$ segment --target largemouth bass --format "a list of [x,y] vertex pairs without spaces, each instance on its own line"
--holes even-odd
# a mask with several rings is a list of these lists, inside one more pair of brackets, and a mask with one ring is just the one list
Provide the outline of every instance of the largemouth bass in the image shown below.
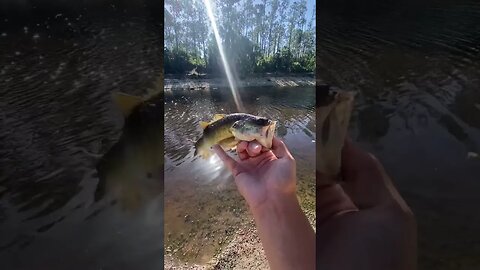
[[211,122],[200,122],[200,125],[203,129],[203,135],[195,144],[195,155],[201,156],[205,159],[209,158],[212,154],[211,147],[216,144],[218,144],[225,150],[234,149],[239,142],[240,141],[251,141],[256,140],[263,146],[271,149],[273,137],[275,132],[276,122],[264,117],[255,116],[250,114],[240,113],[234,113],[232,114],[216,114]]
[[125,118],[121,137],[100,160],[97,166],[99,181],[95,194],[95,202],[101,199],[108,193],[113,195],[114,199],[119,202],[122,208],[129,210],[137,209],[149,201],[159,196],[163,191],[164,120],[163,89],[163,79],[157,86],[150,96],[138,97],[120,93],[113,94],[113,100],[122,112]]

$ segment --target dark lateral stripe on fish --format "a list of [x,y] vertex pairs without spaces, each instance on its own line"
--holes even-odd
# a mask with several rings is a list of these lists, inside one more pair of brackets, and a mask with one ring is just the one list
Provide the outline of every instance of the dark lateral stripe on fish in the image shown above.
[[230,114],[210,124],[205,128],[203,132],[204,136],[207,136],[219,127],[223,126],[224,125],[233,125],[236,121],[250,118],[254,119],[258,117],[249,114],[241,113],[233,113],[235,114]]

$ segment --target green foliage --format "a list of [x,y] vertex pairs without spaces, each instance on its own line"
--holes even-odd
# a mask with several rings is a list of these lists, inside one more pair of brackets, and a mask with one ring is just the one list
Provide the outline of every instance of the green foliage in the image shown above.
[[191,70],[195,66],[191,63],[190,59],[190,55],[185,50],[177,49],[172,50],[172,51],[165,47],[164,52],[164,65],[165,73],[176,74],[182,74],[187,70]]
[[206,64],[205,60],[198,56],[190,54],[189,57],[189,61],[193,66],[198,67],[205,67],[206,65]]
[[258,72],[274,72],[297,73],[301,73],[310,72],[314,71],[315,67],[315,54],[307,55],[303,55],[298,57],[294,57],[292,53],[288,48],[284,48],[280,52],[275,54],[271,56],[266,56],[260,57],[256,64],[255,71]]
[[[264,0],[260,1],[246,0],[211,0],[216,7],[215,13],[219,30],[226,56],[234,72],[240,75],[258,72],[293,72],[298,73],[315,71],[315,35],[314,12],[307,21],[306,6],[306,0]],[[196,67],[212,74],[220,74],[224,72],[221,59],[215,39],[210,28],[206,11],[202,0],[165,0],[165,73],[184,74]]]

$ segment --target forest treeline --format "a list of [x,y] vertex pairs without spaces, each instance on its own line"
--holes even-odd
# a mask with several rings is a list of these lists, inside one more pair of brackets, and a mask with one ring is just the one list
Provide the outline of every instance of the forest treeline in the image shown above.
[[[307,1],[271,0],[254,1],[250,0],[210,0],[216,8],[214,11],[223,45],[229,62],[237,74],[245,74],[271,72],[294,73],[313,72],[315,68],[315,8],[307,15]],[[164,61],[165,73],[176,74],[183,74],[196,68],[197,71],[212,74],[220,74],[224,71],[214,34],[210,29],[210,23],[203,0],[165,0],[164,52]]]

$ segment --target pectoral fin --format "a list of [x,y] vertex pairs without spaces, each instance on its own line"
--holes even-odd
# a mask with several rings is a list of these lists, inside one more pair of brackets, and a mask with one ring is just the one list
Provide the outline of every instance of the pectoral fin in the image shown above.
[[222,140],[219,142],[218,143],[225,151],[233,149],[236,147],[239,141],[234,138],[236,137],[232,137]]
[[140,97],[129,95],[122,93],[115,93],[111,95],[115,103],[120,109],[124,115],[124,116],[128,116],[136,106],[143,102],[143,99]]

